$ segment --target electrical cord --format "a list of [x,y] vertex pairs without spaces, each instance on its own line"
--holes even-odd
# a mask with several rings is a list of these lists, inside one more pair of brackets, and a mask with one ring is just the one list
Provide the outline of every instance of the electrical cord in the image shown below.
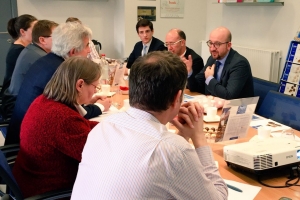
[[[286,181],[284,186],[272,186],[262,182],[261,180],[261,176],[258,175],[257,178],[257,180],[261,185],[272,188],[287,188],[293,186],[300,186],[300,185],[297,184],[300,180],[299,166],[298,165],[296,169],[291,168],[291,172],[290,176],[287,181]],[[289,183],[294,180],[297,179],[294,183]],[[297,176],[294,175],[294,169],[296,172]]]

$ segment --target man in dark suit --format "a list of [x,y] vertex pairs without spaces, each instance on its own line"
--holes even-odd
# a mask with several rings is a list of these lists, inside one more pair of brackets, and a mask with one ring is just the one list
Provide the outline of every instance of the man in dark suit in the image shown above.
[[[51,52],[37,60],[30,68],[24,78],[24,80],[18,94],[6,137],[5,144],[19,143],[19,135],[22,121],[30,105],[38,96],[42,94],[45,87],[58,67],[69,57],[77,56],[86,57],[90,52],[89,43],[91,36],[90,30],[81,24],[74,22],[70,22],[61,24],[52,32],[52,45]],[[98,116],[104,111],[108,109],[111,104],[110,98],[104,99],[99,99],[96,95],[91,101],[92,104],[76,108],[79,113],[87,119]]]
[[153,36],[154,31],[152,22],[146,19],[142,19],[137,22],[136,26],[136,30],[139,37],[140,37],[141,41],[136,43],[133,50],[130,55],[128,59],[126,67],[130,69],[135,60],[140,56],[142,56],[148,53],[148,52],[157,51],[161,51],[166,50],[166,47],[165,47],[163,42],[160,40],[154,37]]
[[186,65],[188,73],[188,78],[192,77],[194,78],[196,74],[197,74],[203,69],[204,65],[203,59],[195,52],[191,49],[186,46],[186,36],[184,32],[182,30],[178,29],[172,29],[167,33],[165,41],[165,46],[167,46],[168,50],[169,51],[179,56],[181,59]]
[[227,28],[223,27],[219,27],[214,30],[210,33],[209,41],[207,41],[211,55],[207,61],[206,65],[201,71],[201,72],[194,77],[190,77],[188,80],[188,86],[191,91],[195,91],[199,92],[203,94],[209,94],[220,98],[227,99],[245,98],[254,96],[253,79],[250,65],[247,59],[231,48],[232,45],[231,42],[232,37],[230,32]]

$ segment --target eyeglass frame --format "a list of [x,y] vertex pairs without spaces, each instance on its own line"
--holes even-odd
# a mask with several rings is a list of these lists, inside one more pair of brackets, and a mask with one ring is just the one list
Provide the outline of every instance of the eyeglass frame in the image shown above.
[[177,41],[172,43],[164,43],[165,48],[166,47],[171,46],[173,46],[178,43],[182,41],[184,39],[181,39]]
[[[212,47],[213,45],[217,50],[222,44],[226,44],[231,42],[227,42],[221,43],[222,42],[215,43],[217,42],[213,43],[212,41],[208,40],[206,43],[208,47]],[[219,47],[214,46],[216,45]],[[208,44],[211,43],[211,45]]]
[[99,90],[100,92],[101,90],[101,86],[97,86],[91,83],[90,85],[94,86],[98,93]]
[[53,36],[41,36],[39,37],[43,37],[48,38]]

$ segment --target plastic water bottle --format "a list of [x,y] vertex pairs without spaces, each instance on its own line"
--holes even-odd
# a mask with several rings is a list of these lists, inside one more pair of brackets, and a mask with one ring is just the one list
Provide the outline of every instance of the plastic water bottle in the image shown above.
[[106,62],[105,54],[102,54],[101,57],[101,63],[100,61],[101,69],[101,75],[100,80],[101,84],[109,84],[109,66],[107,60]]

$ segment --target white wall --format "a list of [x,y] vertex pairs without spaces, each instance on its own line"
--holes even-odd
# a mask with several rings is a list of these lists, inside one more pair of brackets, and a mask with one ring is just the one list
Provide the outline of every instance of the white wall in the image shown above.
[[137,22],[137,6],[156,6],[156,21],[153,22],[154,30],[154,36],[158,38],[163,41],[165,40],[165,36],[168,31],[172,28],[179,28],[183,30],[186,34],[187,38],[187,46],[193,49],[200,54],[201,47],[198,39],[205,37],[206,23],[206,1],[200,0],[185,0],[185,9],[184,18],[160,18],[160,0],[152,1],[128,0],[120,0],[122,1],[126,1],[125,8],[126,11],[125,16],[126,22],[125,27],[126,31],[125,36],[126,37],[125,54],[128,56],[131,52],[135,43],[140,40],[135,29],[135,26]]
[[52,20],[58,23],[64,22],[69,17],[76,17],[80,19],[83,23],[92,29],[93,33],[93,38],[101,42],[102,44],[102,48],[101,52],[106,54],[108,58],[109,56],[114,57],[116,51],[114,45],[114,10],[115,1],[119,0],[99,1],[69,1],[37,0],[18,0],[18,14],[29,14],[33,15],[39,19],[47,19]]
[[284,65],[289,45],[300,25],[300,1],[294,0],[280,0],[284,2],[284,6],[229,6],[218,4],[214,4],[218,0],[207,0],[207,21],[206,38],[208,38],[210,31],[221,25],[228,27],[231,30],[233,37],[232,43],[249,47],[255,47],[260,48],[281,50],[282,52],[281,68],[279,74],[281,75]]
[[157,16],[156,21],[153,22],[155,31],[154,36],[164,41],[166,33],[172,28],[179,28],[186,32],[187,38],[187,45],[200,54],[201,47],[200,49],[199,39],[204,38],[206,29],[206,1],[202,0],[185,0],[185,14],[184,18],[160,18],[160,0],[152,1],[128,0],[89,1],[66,1],[62,0],[58,1],[48,0],[18,0],[18,11],[19,15],[27,13],[35,16],[39,19],[47,19],[62,23],[70,16],[77,17],[86,25],[90,27],[93,31],[93,38],[96,39],[102,43],[103,49],[101,52],[105,53],[108,57],[119,58],[128,56],[132,50],[134,45],[139,39],[135,29],[135,26],[137,22],[137,6],[156,6],[156,10]]

